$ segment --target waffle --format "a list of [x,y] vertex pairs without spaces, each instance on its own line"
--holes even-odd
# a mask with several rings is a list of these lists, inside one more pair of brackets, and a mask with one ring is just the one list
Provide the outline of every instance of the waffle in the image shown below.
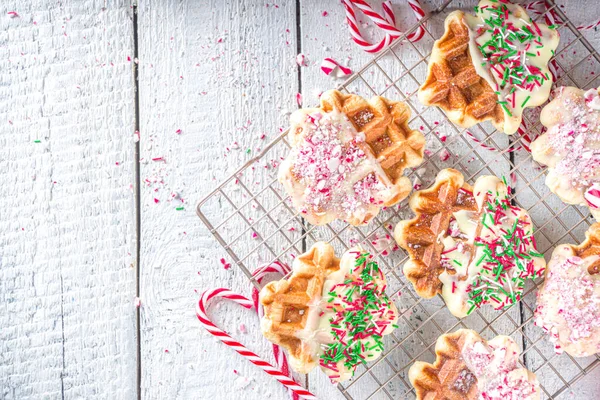
[[418,94],[421,102],[426,105],[436,105],[445,110],[450,120],[464,128],[488,120],[499,130],[513,135],[520,126],[524,108],[538,106],[545,102],[549,96],[552,80],[548,67],[548,63],[558,45],[559,38],[557,32],[540,23],[533,23],[521,6],[494,0],[482,0],[475,9],[475,15],[455,11],[446,18],[444,35],[434,44],[428,67],[428,75]]
[[314,356],[316,351],[309,343],[298,338],[298,332],[305,329],[312,330],[317,328],[309,325],[309,309],[312,302],[319,301],[322,294],[324,282],[330,274],[339,270],[339,259],[335,257],[334,251],[331,245],[319,241],[307,252],[299,256],[294,262],[293,273],[289,279],[269,283],[260,291],[260,300],[264,308],[264,317],[261,322],[261,329],[263,334],[268,340],[281,346],[288,351],[291,366],[297,372],[306,373],[315,367],[317,361]]
[[[261,325],[262,334],[269,340],[288,350],[291,368],[300,373],[308,373],[318,364],[331,380],[339,382],[351,378],[357,365],[377,358],[383,351],[382,338],[393,330],[398,317],[397,309],[384,293],[386,282],[382,272],[369,254],[359,248],[349,249],[339,260],[335,257],[332,245],[319,241],[308,252],[301,255],[294,261],[292,274],[289,278],[267,284],[260,292],[260,300],[265,310]],[[371,311],[363,314],[364,309]]]
[[537,306],[535,312],[535,323],[548,333],[550,341],[554,344],[556,353],[566,352],[574,357],[586,357],[600,352],[600,223],[594,223],[586,233],[586,240],[579,245],[566,244],[557,246],[553,253],[546,272],[544,283],[537,295]]
[[451,168],[440,171],[432,188],[415,192],[410,200],[409,205],[416,215],[413,219],[402,221],[395,228],[394,236],[399,245],[408,252],[409,260],[404,266],[404,272],[420,297],[431,298],[440,292],[452,314],[460,318],[465,317],[484,304],[490,304],[496,309],[506,308],[518,301],[524,288],[526,279],[540,277],[545,267],[544,257],[536,251],[531,220],[525,211],[510,204],[506,183],[493,176],[479,176],[473,188],[465,182],[461,173]]
[[434,184],[431,188],[416,192],[411,198],[409,203],[410,207],[418,216],[412,220],[401,221],[396,227],[394,234],[397,243],[409,253],[410,260],[403,266],[404,274],[413,285],[418,295],[424,298],[431,298],[441,292],[442,286],[439,276],[446,269],[441,263],[441,257],[444,247],[443,243],[437,240],[439,235],[447,231],[454,213],[461,210],[477,213],[478,209],[472,194],[472,187],[464,181],[464,177],[459,171],[452,169],[446,169],[439,172]]
[[463,22],[464,12],[456,11],[448,15],[445,21],[445,34],[435,42],[429,62],[427,78],[418,91],[418,98],[425,105],[430,106],[435,105],[445,110],[449,119],[458,125],[464,127],[469,127],[484,121],[491,121],[497,129],[502,130],[504,119],[504,115],[496,94],[487,81],[478,74],[473,64],[469,49],[469,27]]
[[467,400],[483,398],[493,400],[507,399],[530,400],[540,399],[539,384],[535,375],[523,368],[518,368],[518,345],[508,336],[499,336],[488,342],[483,339],[474,330],[462,329],[453,333],[440,336],[435,346],[436,359],[433,364],[418,361],[409,369],[409,379],[414,388],[418,400]]
[[294,205],[305,219],[314,225],[322,225],[337,219],[342,219],[355,226],[367,224],[383,207],[393,205],[406,198],[412,187],[410,180],[403,175],[404,170],[421,164],[425,145],[424,137],[420,132],[409,128],[410,110],[406,104],[379,97],[375,97],[368,101],[357,95],[332,90],[322,94],[320,108],[298,110],[292,114],[289,138],[292,148],[289,155],[282,163],[279,170],[279,179],[290,196]]
[[586,91],[572,87],[561,87],[555,93],[554,99],[543,108],[540,117],[541,122],[547,129],[546,133],[537,138],[531,145],[531,150],[534,160],[548,167],[548,174],[546,178],[546,185],[565,203],[587,206],[596,220],[600,221],[600,169],[598,165],[599,158],[596,154],[600,144],[599,136],[600,128],[600,97],[597,89]]

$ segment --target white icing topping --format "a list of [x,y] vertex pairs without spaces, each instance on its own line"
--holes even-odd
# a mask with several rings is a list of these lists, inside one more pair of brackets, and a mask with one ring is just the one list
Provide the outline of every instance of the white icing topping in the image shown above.
[[[455,220],[450,222],[450,229],[441,239],[444,246],[441,265],[448,269],[438,276],[442,284],[442,295],[451,313],[458,317],[464,317],[473,311],[475,307],[488,303],[498,309],[504,308],[518,299],[524,287],[524,279],[540,276],[545,266],[544,258],[538,255],[523,259],[510,255],[514,253],[537,254],[532,236],[533,228],[529,217],[525,210],[511,206],[507,201],[507,186],[495,176],[485,176],[478,179],[474,187],[474,195],[479,211],[471,212],[462,210],[454,214]],[[516,234],[506,240],[507,233],[513,232],[516,222],[522,236],[515,240]],[[499,261],[502,266],[499,280],[495,278]],[[493,296],[484,296],[488,288],[493,288]],[[493,248],[495,252],[493,259],[486,253]],[[477,235],[477,227],[482,228]],[[480,303],[478,299],[480,293],[482,298]]]
[[[478,74],[488,82],[498,95],[500,104],[504,106],[504,132],[511,134],[515,133],[520,125],[523,109],[540,105],[547,100],[553,82],[547,65],[558,45],[559,37],[556,31],[548,28],[545,24],[532,22],[523,8],[517,5],[489,0],[482,0],[479,4],[476,16],[465,14],[464,20],[469,28],[470,43],[469,49],[473,64]],[[502,21],[502,26],[492,28],[485,21],[492,19]],[[508,72],[512,72],[512,77],[507,77]]]
[[563,350],[574,356],[580,357],[587,356],[600,352],[600,275],[589,275],[588,268],[591,264],[599,262],[600,256],[596,255],[583,258],[576,257],[570,245],[562,245],[555,250],[549,264],[544,284],[537,295],[537,307],[535,313],[535,323],[550,335],[549,339],[555,346],[556,353],[562,353]]
[[474,340],[473,336],[463,347],[461,353],[467,367],[477,379],[478,399],[483,400],[536,400],[540,398],[539,383],[535,375],[524,368],[519,368],[518,361],[519,348],[509,336],[498,336],[486,344],[480,340]]
[[293,146],[288,157],[281,163],[279,179],[291,195],[294,204],[309,222],[317,224],[324,224],[336,218],[344,219],[355,224],[365,223],[377,213],[384,204],[398,194],[387,185],[387,176],[365,142],[364,134],[358,132],[344,114],[336,110],[324,114],[318,109],[303,109],[295,112],[291,117],[292,127],[290,138]]
[[564,201],[571,204],[589,205],[596,217],[598,206],[598,191],[592,189],[597,189],[600,182],[600,97],[597,90],[584,91],[573,87],[563,87],[558,90],[555,98],[542,111],[540,119],[548,129],[546,133],[534,141],[531,147],[533,158],[549,167],[549,172],[546,178],[546,185]]

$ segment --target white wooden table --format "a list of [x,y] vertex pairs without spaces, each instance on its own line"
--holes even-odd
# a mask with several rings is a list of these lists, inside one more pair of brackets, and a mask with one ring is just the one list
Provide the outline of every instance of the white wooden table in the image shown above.
[[[285,128],[289,110],[296,109],[296,93],[302,92],[305,105],[316,104],[318,93],[337,84],[318,69],[323,58],[328,56],[356,69],[371,58],[350,41],[340,2],[311,0],[284,1],[158,0],[133,3],[129,0],[4,0],[0,5],[0,285],[0,399],[136,399],[240,399],[285,398],[286,392],[273,380],[201,330],[194,311],[198,290],[221,285],[249,295],[248,281],[238,269],[225,270],[219,260],[226,255],[196,217],[193,205],[245,160]],[[260,335],[255,315],[246,310],[223,303],[212,310],[216,321],[260,354],[268,355],[269,345]],[[590,22],[598,17],[595,0],[564,2],[566,12],[575,23]],[[312,373],[307,385],[321,398],[342,398],[321,374]],[[600,395],[599,370],[579,384],[576,399]],[[396,2],[400,28],[412,25],[414,18],[402,0]],[[590,30],[584,35],[600,49],[600,34]],[[294,60],[300,51],[307,56],[308,66],[299,68]],[[138,81],[134,79],[134,63],[138,64]],[[431,10],[439,0],[424,5]],[[141,308],[134,306],[139,295]]]

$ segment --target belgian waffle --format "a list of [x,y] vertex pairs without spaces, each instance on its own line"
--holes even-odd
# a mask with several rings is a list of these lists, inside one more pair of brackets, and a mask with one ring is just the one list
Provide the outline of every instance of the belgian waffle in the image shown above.
[[426,106],[436,105],[445,110],[450,120],[460,126],[467,127],[489,120],[499,129],[503,127],[504,115],[496,94],[488,82],[478,74],[473,64],[469,49],[469,27],[463,22],[464,12],[456,11],[448,15],[445,21],[445,33],[434,45],[428,67],[428,76],[418,92],[419,100]]
[[383,352],[383,337],[393,330],[398,317],[397,309],[384,293],[386,283],[384,275],[368,253],[359,248],[349,249],[340,259],[336,259],[332,246],[323,242],[318,242],[306,253],[300,256],[294,261],[292,274],[289,278],[267,284],[261,291],[260,300],[266,310],[261,323],[261,330],[267,339],[284,347],[290,355],[290,364],[295,371],[306,374],[317,365],[334,381],[342,381],[351,378],[358,364],[375,359]]
[[587,232],[585,241],[579,245],[566,244],[557,246],[548,265],[543,286],[539,290],[537,296],[537,306],[535,312],[535,323],[548,333],[557,353],[566,352],[575,357],[581,357],[590,356],[596,353],[600,353],[600,223],[594,223]]
[[332,90],[321,94],[321,108],[298,110],[292,114],[289,138],[292,148],[289,155],[280,166],[279,179],[290,196],[294,205],[309,222],[316,225],[323,225],[335,219],[342,219],[353,225],[364,225],[377,214],[382,207],[394,205],[406,197],[411,189],[410,179],[402,175],[405,169],[419,165],[423,159],[425,141],[421,132],[409,129],[410,110],[406,104],[376,96],[368,101],[357,95]]
[[524,368],[518,368],[518,346],[509,336],[499,336],[488,342],[483,339],[474,330],[462,329],[452,333],[443,335],[438,338],[435,349],[436,361],[432,364],[418,361],[409,369],[409,378],[414,388],[418,400],[466,400],[482,398],[493,400],[517,399],[522,400],[535,400],[540,398],[539,383],[535,375]]
[[545,267],[544,257],[536,251],[531,220],[526,211],[512,205],[508,199],[508,188],[505,182],[494,176],[480,176],[473,187],[465,183],[461,173],[452,169],[440,171],[432,188],[415,192],[408,203],[417,216],[413,219],[400,222],[395,229],[395,240],[409,253],[409,260],[404,266],[404,272],[420,297],[429,298],[440,292],[450,312],[457,317],[464,317],[486,303],[497,309],[508,307],[519,300],[527,279],[540,277]]
[[598,150],[600,146],[600,97],[597,88],[586,91],[573,87],[562,87],[556,90],[554,99],[543,108],[539,119],[547,129],[546,133],[537,138],[531,145],[531,150],[534,160],[549,167],[545,182],[547,186],[566,203],[587,206],[596,220],[600,220],[600,172]]

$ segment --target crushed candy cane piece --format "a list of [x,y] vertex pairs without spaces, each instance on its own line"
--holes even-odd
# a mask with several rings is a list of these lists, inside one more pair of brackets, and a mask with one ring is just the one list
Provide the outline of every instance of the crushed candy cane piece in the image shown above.
[[225,270],[227,270],[231,268],[231,264],[227,262],[223,257],[222,259],[221,257],[220,262]]
[[296,62],[298,65],[299,66],[307,66],[307,61],[306,57],[303,53],[299,53],[296,57]]
[[321,66],[321,70],[328,76],[330,76],[335,69],[338,68],[341,72],[343,77],[352,74],[352,70],[349,68],[342,65],[336,61],[331,58],[325,58],[322,63]]
[[439,154],[439,157],[441,161],[447,161],[450,157],[451,154],[450,153],[447,149],[444,148]]
[[598,183],[594,183],[593,185],[588,188],[584,194],[584,197],[589,207],[595,209],[599,209],[600,207],[600,184]]

